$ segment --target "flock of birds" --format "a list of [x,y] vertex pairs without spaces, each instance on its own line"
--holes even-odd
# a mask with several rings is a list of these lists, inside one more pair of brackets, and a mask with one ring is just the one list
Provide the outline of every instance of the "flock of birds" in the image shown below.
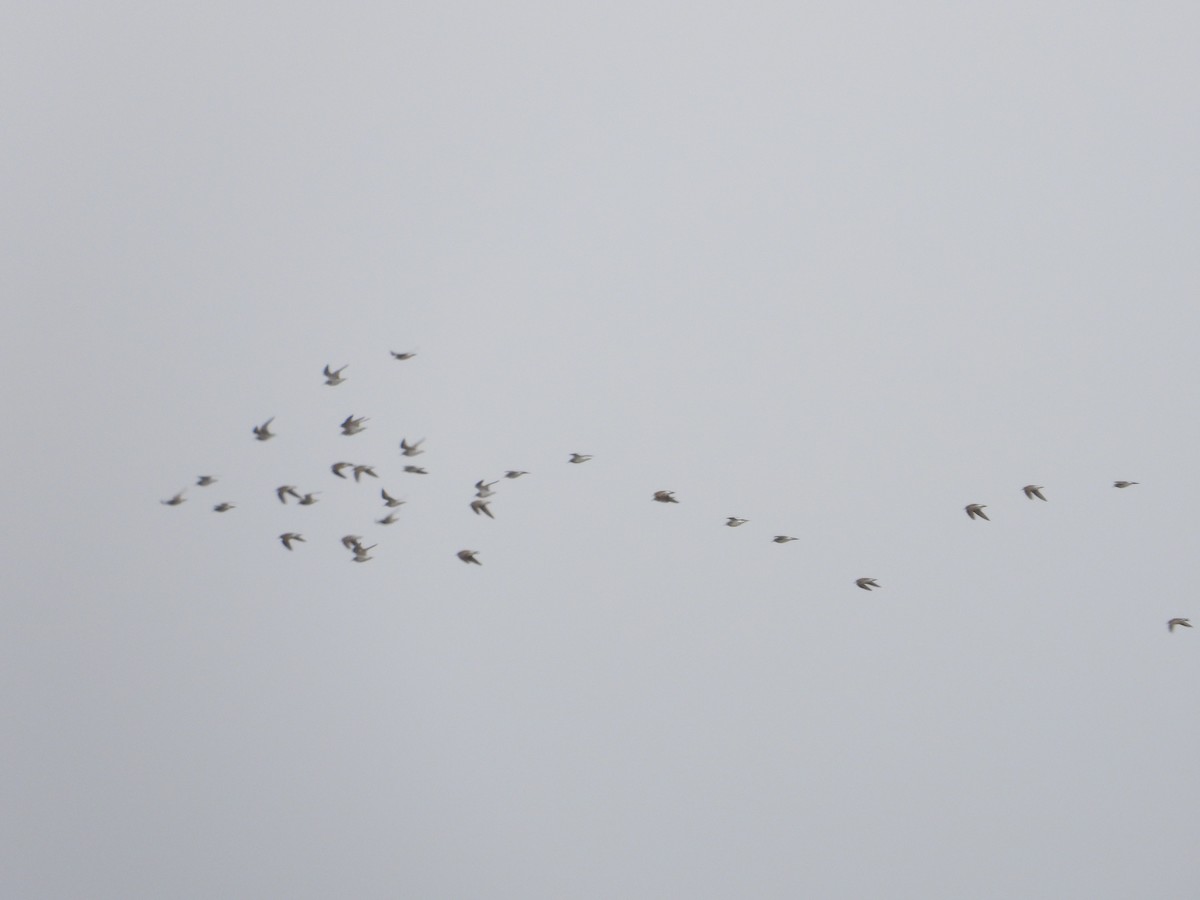
[[[495,493],[493,487],[500,482],[481,479],[475,483],[476,493],[469,506],[475,514],[495,518],[490,506],[490,499]],[[360,484],[362,477],[379,478],[372,465],[338,461],[329,466],[333,475],[346,481],[348,477],[345,472],[348,468],[355,482]],[[286,505],[291,497],[301,506],[314,505],[321,491],[300,492],[295,485],[282,484],[275,489],[277,500]],[[352,561],[359,564],[374,559],[368,553],[378,545],[364,545],[362,535],[347,534],[341,538],[341,545],[353,554]],[[405,503],[382,488],[381,497],[387,513],[375,522],[381,526],[397,522],[397,509]],[[368,417],[350,414],[340,424],[342,435],[352,436],[365,431]],[[425,452],[421,447],[425,439],[411,441],[403,437],[398,445],[403,458],[414,458]],[[336,387],[348,380],[343,374],[348,365],[335,369],[327,364],[323,370],[326,386]],[[255,439],[263,443],[278,436],[270,429],[274,416],[251,429]],[[964,508],[968,518],[989,521],[986,504],[969,503]],[[1021,489],[1027,499],[1047,502],[1043,485],[1027,484]],[[280,542],[290,552],[294,544],[307,542],[301,533],[289,531],[279,535]],[[652,501],[667,504],[679,504],[672,490],[656,490],[651,497]],[[482,565],[477,550],[464,549],[457,552],[457,558],[466,564]],[[882,587],[874,577],[859,577],[854,582],[859,589],[871,591]],[[186,488],[160,503],[167,506],[179,506],[186,502]],[[1192,628],[1188,618],[1177,617],[1167,620],[1168,631],[1172,633],[1176,627]],[[571,453],[566,461],[571,464],[583,464],[594,458],[591,454]],[[214,475],[200,475],[195,482],[196,487],[209,487],[219,480]],[[424,467],[409,463],[402,468],[405,473],[424,475],[429,474]],[[748,519],[729,515],[724,524],[735,529],[747,523]],[[211,508],[219,514],[236,508],[235,504],[223,500]],[[413,358],[417,353],[389,351],[393,359],[403,361]],[[507,470],[502,477],[506,479],[517,479],[530,473],[523,470]],[[785,544],[799,539],[789,535],[776,535],[770,539],[775,543]],[[1140,483],[1135,481],[1117,480],[1112,483],[1115,488],[1125,489]]]

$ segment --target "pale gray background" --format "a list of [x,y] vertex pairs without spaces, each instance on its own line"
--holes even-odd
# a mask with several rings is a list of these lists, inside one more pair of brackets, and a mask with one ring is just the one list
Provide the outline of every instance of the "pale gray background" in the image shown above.
[[[2,48],[5,437],[0,894],[16,898],[1180,898],[1197,896],[1200,632],[1166,633],[1166,618],[1200,614],[1196,593],[1198,109],[1200,13],[1194,3],[451,3],[46,3],[10,7]],[[494,522],[470,514],[471,483],[512,466],[534,474],[498,486]],[[427,437],[428,478],[400,474],[400,437]],[[382,481],[355,487],[328,474],[335,459],[377,463]],[[313,508],[281,507],[270,492],[283,482],[326,492]],[[353,530],[379,543],[373,562],[354,566],[336,538]],[[409,499],[398,525],[378,527],[380,485]],[[157,502],[209,471],[222,479],[173,510]],[[371,416],[366,433],[344,439],[336,426],[347,413]],[[324,364],[351,364],[340,388],[321,384]],[[249,429],[274,414],[278,439],[260,445]],[[291,554],[275,538],[291,528],[309,539]],[[967,502],[988,503],[993,522],[968,521]],[[1047,504],[1020,495],[1028,481],[1046,485]],[[649,502],[658,488],[678,491],[678,507]],[[480,550],[481,569],[454,559],[462,547]]]

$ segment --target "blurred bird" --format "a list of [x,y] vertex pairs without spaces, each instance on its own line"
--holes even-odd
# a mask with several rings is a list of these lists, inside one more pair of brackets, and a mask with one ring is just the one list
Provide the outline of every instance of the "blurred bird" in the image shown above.
[[478,515],[482,513],[493,519],[495,518],[489,507],[489,501],[480,499],[471,500],[470,506],[473,511]]
[[740,518],[731,516],[727,518],[726,526],[730,527],[738,527],[748,522],[748,519]]
[[365,474],[374,478],[378,478],[378,476],[371,465],[360,464],[353,467],[353,474],[356,482],[360,482],[361,478],[361,475]]
[[341,537],[341,543],[345,548],[353,550],[357,546],[361,545],[362,536],[349,534]]
[[409,352],[399,353],[395,351],[389,351],[394,359],[399,360],[407,360],[413,358],[416,354],[416,352]]
[[407,457],[414,457],[425,452],[419,448],[425,439],[416,440],[413,444],[408,444],[406,439],[402,439],[400,443],[402,454]]
[[413,465],[406,465],[403,470],[405,473],[420,474],[425,475],[429,474],[427,470],[421,467]]
[[964,508],[970,519],[978,517],[990,521],[989,517],[982,511],[987,506],[983,504],[971,503]]
[[348,366],[343,366],[336,370],[331,371],[331,367],[327,364],[322,372],[326,377],[325,385],[336,386],[342,384],[346,379],[339,374]]
[[874,578],[863,577],[856,579],[855,583],[859,588],[870,591],[874,588],[879,588],[880,586]]
[[274,418],[275,417],[271,417],[262,424],[253,428],[253,432],[259,441],[265,441],[277,436],[268,429]]
[[208,475],[200,475],[195,484],[202,487],[211,485],[217,481],[216,477]]
[[276,490],[277,497],[281,503],[287,504],[287,494],[297,499],[302,499],[302,495],[298,493],[295,487],[290,485],[281,485]]
[[350,436],[366,430],[362,423],[369,419],[366,417],[355,417],[351,414],[341,423],[342,433],[346,436]]
[[374,557],[368,556],[368,551],[373,549],[378,545],[372,545],[368,547],[365,547],[358,543],[353,549],[354,555],[353,562],[359,563],[369,561]]
[[335,476],[344,479],[347,477],[341,471],[346,468],[351,468],[355,465],[350,462],[337,462],[331,466],[331,470]]
[[227,502],[223,502],[214,506],[212,510],[219,512],[224,512],[229,510],[235,508],[234,504]]
[[292,532],[288,532],[280,535],[280,539],[284,546],[290,551],[293,549],[292,542],[307,542],[300,534]]
[[483,565],[476,557],[478,551],[470,550],[460,550],[457,554],[458,558],[465,563],[473,563],[477,565]]
[[572,453],[569,462],[578,464],[590,460],[594,457],[589,454]]
[[160,503],[170,506],[178,506],[185,502],[185,496],[184,498],[185,491],[182,490],[168,500],[161,500]]
[[778,535],[772,538],[773,542],[781,544],[789,542],[798,540],[798,538],[790,536]]
[[1031,484],[1023,487],[1022,489],[1026,497],[1030,499],[1036,498],[1045,501],[1046,499],[1041,491],[1044,487]]
[[318,492],[305,493],[303,497],[299,500],[299,505],[314,505],[317,501],[315,495],[322,492],[318,491]]
[[1170,633],[1174,631],[1174,627],[1179,626],[1190,628],[1192,627],[1188,619],[1186,618],[1172,618],[1167,622]]
[[676,503],[680,502],[673,497],[674,491],[661,490],[655,491],[652,500],[663,503]]
[[483,498],[490,497],[496,493],[491,488],[498,482],[485,482],[482,478],[474,484],[477,490],[476,497]]
[[386,525],[394,524],[398,520],[397,513],[393,511],[382,518],[376,521],[377,524]]
[[404,504],[406,501],[392,497],[384,488],[381,492],[382,499],[384,500],[385,506],[390,508],[399,506]]
[[504,473],[504,477],[510,479],[515,479],[527,474],[530,474],[526,471],[518,470],[509,470]]
[[1138,482],[1128,481],[1114,481],[1114,487],[1123,489],[1131,486],[1139,484]]

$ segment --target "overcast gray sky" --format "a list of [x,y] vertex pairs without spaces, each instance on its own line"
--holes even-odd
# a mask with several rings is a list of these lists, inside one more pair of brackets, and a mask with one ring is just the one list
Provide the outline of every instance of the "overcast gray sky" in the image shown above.
[[[1168,617],[1195,615],[1198,282],[1200,11],[1193,3],[464,3],[430,4],[22,4],[3,33],[3,261],[8,558],[2,577],[2,895],[23,898],[978,898],[1177,898],[1197,896],[1200,631],[1166,631]],[[532,474],[497,485],[493,521],[471,514],[472,483],[512,467]],[[375,464],[381,479],[356,486],[328,472],[335,460]],[[313,507],[281,506],[272,491],[283,483],[322,493]],[[203,473],[220,477],[175,509],[159,504]],[[357,566],[337,538],[351,531],[379,546]],[[407,500],[395,525],[382,526],[381,486]],[[402,460],[400,438],[426,438],[423,457]],[[339,435],[346,414],[370,416],[362,435]],[[250,428],[273,415],[277,439],[256,443]],[[342,386],[322,384],[325,364],[348,365]],[[276,536],[291,529],[308,539],[289,554]],[[987,503],[990,523],[966,518],[969,502]],[[678,506],[650,502],[656,489],[676,490]],[[1046,503],[1021,495],[1028,482],[1045,485]]]

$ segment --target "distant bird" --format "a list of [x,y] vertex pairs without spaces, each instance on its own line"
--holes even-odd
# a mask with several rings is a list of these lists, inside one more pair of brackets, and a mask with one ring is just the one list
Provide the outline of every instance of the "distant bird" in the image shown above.
[[748,522],[749,520],[744,518],[732,517],[727,517],[726,525],[729,527],[738,527]]
[[1046,499],[1041,492],[1044,487],[1036,485],[1030,484],[1023,487],[1022,489],[1026,497],[1030,499],[1036,498],[1045,501]]
[[470,550],[460,550],[457,554],[459,559],[468,564],[473,563],[477,565],[483,565],[476,557],[478,551]]
[[495,518],[489,507],[489,501],[481,499],[476,499],[471,501],[470,506],[473,511],[478,515],[482,513],[493,519]]
[[253,432],[259,441],[265,441],[277,436],[268,429],[274,418],[275,417],[271,417],[262,424],[253,428]]
[[429,474],[427,470],[421,467],[413,465],[406,465],[403,470],[404,472],[409,473],[426,475]]
[[362,474],[367,474],[369,477],[378,478],[378,476],[371,465],[361,464],[353,466],[353,474],[356,482],[360,482]]
[[404,456],[409,457],[414,457],[423,453],[424,451],[420,449],[420,445],[424,442],[424,438],[414,442],[413,444],[409,444],[406,439],[402,439],[400,443],[400,447]]
[[407,360],[412,358],[416,355],[416,352],[407,352],[399,353],[395,351],[389,351],[394,359],[399,360]]
[[369,419],[366,417],[355,417],[351,414],[341,423],[342,433],[346,436],[350,436],[366,430],[362,423]]
[[1131,486],[1139,484],[1138,482],[1130,481],[1114,481],[1114,487],[1123,489]]
[[280,535],[280,539],[284,546],[290,551],[293,549],[292,542],[306,542],[302,535],[292,532],[288,532]]
[[395,523],[398,519],[397,513],[394,510],[379,520],[375,520],[377,524],[388,525]]
[[381,489],[381,495],[386,507],[393,508],[403,505],[406,501],[392,497],[385,489]]
[[1174,627],[1179,626],[1190,628],[1192,627],[1188,619],[1186,618],[1173,618],[1168,621],[1168,630],[1173,633]]
[[578,464],[591,460],[593,456],[589,454],[572,453],[568,462]]
[[276,490],[277,497],[281,503],[287,504],[287,494],[297,499],[302,499],[302,495],[298,493],[297,489],[293,486],[289,485],[281,485]]
[[510,479],[515,479],[527,474],[530,474],[526,471],[520,470],[509,470],[504,473],[504,477]]
[[340,478],[345,479],[346,477],[341,471],[346,468],[351,468],[355,465],[350,462],[337,462],[330,467],[333,474]]
[[336,386],[348,380],[339,374],[348,367],[344,365],[336,370],[331,370],[331,366],[327,364],[322,372],[326,377],[325,385]]
[[970,519],[978,517],[990,521],[989,517],[982,511],[987,506],[983,504],[971,503],[964,508]]
[[491,488],[498,482],[487,482],[483,479],[481,479],[474,484],[477,490],[476,497],[483,498],[490,497],[496,493]]
[[798,538],[790,536],[778,535],[772,538],[773,542],[777,543],[782,544],[792,541],[798,540]]
[[211,485],[217,481],[216,477],[208,475],[200,475],[195,484],[202,487]]
[[299,505],[314,505],[317,501],[315,495],[322,492],[315,492],[305,493],[303,497],[299,500]]
[[224,512],[229,510],[235,508],[234,504],[227,502],[223,502],[214,506],[213,510],[217,512]]
[[167,500],[161,500],[160,503],[170,506],[176,506],[180,505],[186,501],[184,495],[186,491],[182,490]]
[[361,545],[362,536],[349,534],[341,537],[341,542],[344,547],[352,550],[356,547]]
[[359,563],[369,561],[374,558],[367,553],[378,545],[372,545],[367,548],[358,543],[353,549],[354,555],[353,562]]
[[859,588],[870,591],[874,588],[879,588],[880,586],[874,578],[865,577],[856,579],[855,583]]
[[674,491],[663,490],[655,491],[652,500],[663,503],[676,503],[680,502],[673,497]]

